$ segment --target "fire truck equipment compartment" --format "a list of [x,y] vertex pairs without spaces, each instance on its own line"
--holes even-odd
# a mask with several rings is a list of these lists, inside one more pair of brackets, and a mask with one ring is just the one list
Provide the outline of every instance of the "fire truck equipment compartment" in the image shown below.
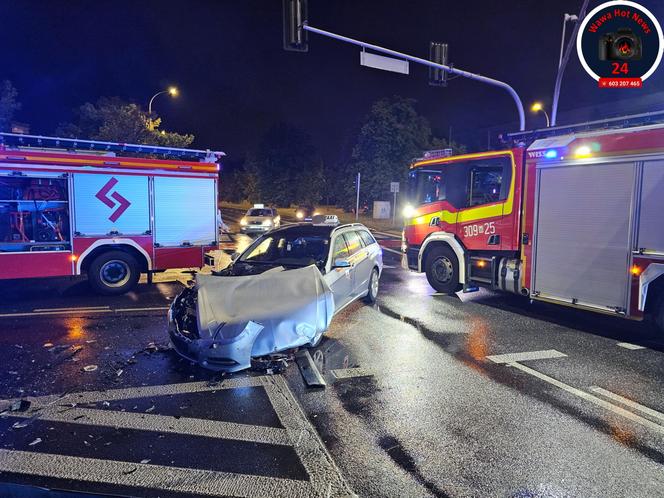
[[635,181],[635,162],[589,163],[583,161],[555,166],[538,165],[537,208],[535,222],[535,261],[532,288],[537,296],[606,310],[623,311],[627,309],[628,271],[631,242],[631,207]]
[[170,177],[156,177],[154,181],[155,199],[155,242],[162,247],[180,246],[184,243],[195,245],[205,245],[213,243],[216,239],[216,200],[215,183],[205,179]]

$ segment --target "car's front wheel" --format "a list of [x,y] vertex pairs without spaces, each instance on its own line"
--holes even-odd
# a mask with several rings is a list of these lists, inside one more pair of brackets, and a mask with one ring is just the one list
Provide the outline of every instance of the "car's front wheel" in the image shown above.
[[439,246],[431,249],[426,256],[425,265],[425,270],[428,282],[437,292],[448,294],[452,294],[460,290],[459,275],[459,265],[458,260],[453,250],[447,246]]

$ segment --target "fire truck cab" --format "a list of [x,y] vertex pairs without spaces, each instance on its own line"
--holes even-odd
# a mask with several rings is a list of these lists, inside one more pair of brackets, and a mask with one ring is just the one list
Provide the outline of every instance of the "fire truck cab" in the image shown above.
[[426,274],[430,285],[440,293],[472,290],[480,285],[554,303],[636,319],[651,315],[664,331],[664,161],[664,124],[632,125],[629,118],[598,123],[581,125],[511,135],[516,146],[505,150],[453,156],[439,153],[428,154],[412,163],[410,171],[410,206],[406,208],[403,238],[404,266]]
[[216,152],[1,133],[0,138],[0,279],[86,275],[93,288],[102,294],[121,294],[135,287],[141,273],[150,274],[170,268],[203,267],[206,252],[218,247],[217,212],[217,186],[220,152]]

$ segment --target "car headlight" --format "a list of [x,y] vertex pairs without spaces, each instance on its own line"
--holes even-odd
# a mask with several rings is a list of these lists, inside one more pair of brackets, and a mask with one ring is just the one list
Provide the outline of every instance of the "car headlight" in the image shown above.
[[243,217],[240,221],[240,225],[245,226],[247,225],[247,220],[244,218]]
[[320,213],[317,211],[316,210],[313,214],[313,216],[318,216]]
[[296,217],[297,219],[301,219],[304,218],[304,213],[301,211],[297,211],[296,213]]
[[268,219],[267,219],[262,222],[263,227],[264,226],[272,226],[272,220]]

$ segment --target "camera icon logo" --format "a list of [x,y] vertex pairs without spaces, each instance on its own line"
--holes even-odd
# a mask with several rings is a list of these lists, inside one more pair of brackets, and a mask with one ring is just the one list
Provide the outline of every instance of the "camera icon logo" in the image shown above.
[[599,41],[599,60],[604,61],[633,61],[640,60],[643,55],[643,46],[641,38],[633,33],[631,28],[620,28],[615,32],[607,33],[602,36]]

